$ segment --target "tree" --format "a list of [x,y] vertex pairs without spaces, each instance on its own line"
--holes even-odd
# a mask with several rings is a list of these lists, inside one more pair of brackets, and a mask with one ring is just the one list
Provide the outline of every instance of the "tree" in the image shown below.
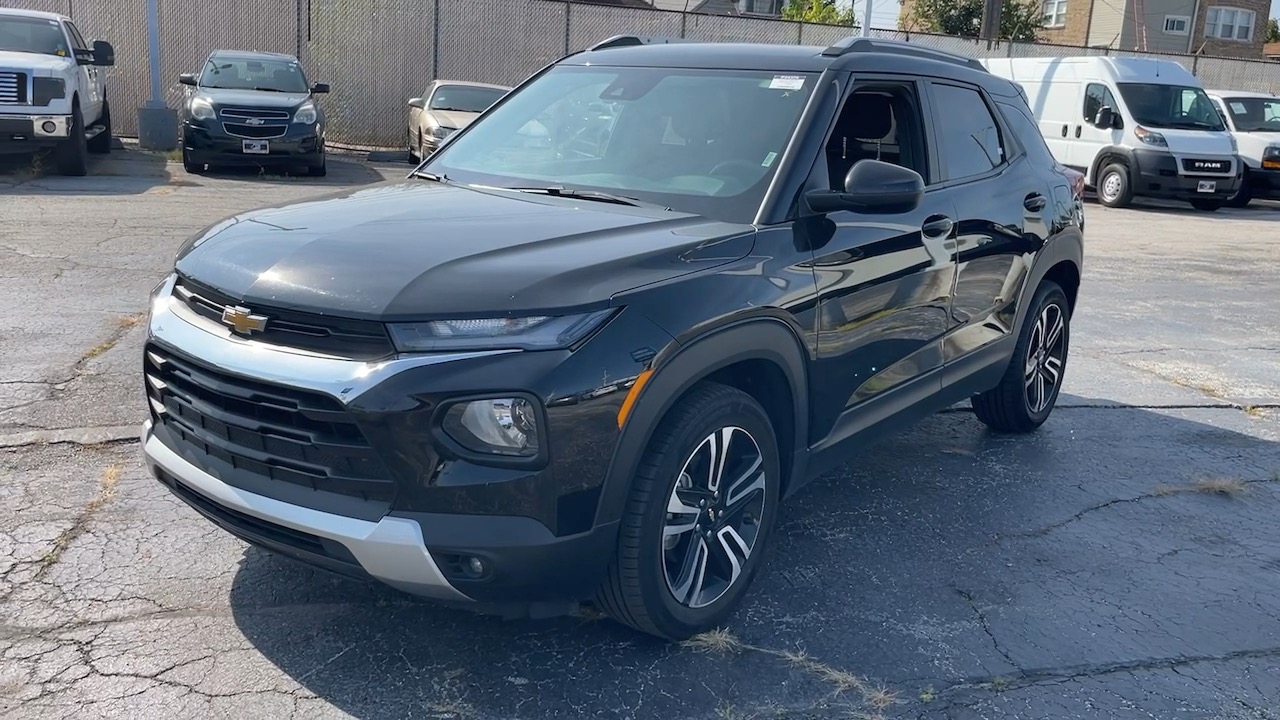
[[782,9],[782,17],[787,20],[817,24],[838,25],[853,27],[859,26],[851,3],[847,8],[838,8],[834,0],[792,0]]
[[1280,42],[1280,21],[1276,18],[1270,18],[1266,34],[1265,42],[1269,43]]
[[[980,37],[984,0],[914,0],[911,6],[910,17],[904,17],[902,24],[904,29],[966,37]],[[998,39],[1019,42],[1035,42],[1043,22],[1042,4],[1036,0],[1004,0]]]

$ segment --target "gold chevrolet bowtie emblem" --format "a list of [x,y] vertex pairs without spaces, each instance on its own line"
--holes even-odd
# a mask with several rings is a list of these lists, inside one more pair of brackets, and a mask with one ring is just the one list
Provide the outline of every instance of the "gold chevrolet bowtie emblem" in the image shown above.
[[267,317],[259,315],[255,315],[247,308],[239,306],[229,306],[224,308],[221,318],[222,322],[232,328],[236,333],[244,335],[264,331],[267,323]]

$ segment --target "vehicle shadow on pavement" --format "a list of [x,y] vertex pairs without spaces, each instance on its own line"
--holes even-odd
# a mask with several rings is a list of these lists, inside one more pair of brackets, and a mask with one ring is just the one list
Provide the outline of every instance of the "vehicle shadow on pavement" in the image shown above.
[[67,193],[122,195],[142,194],[154,188],[171,184],[173,179],[166,167],[166,158],[160,154],[141,151],[135,148],[117,147],[108,155],[91,155],[88,176],[72,177],[58,175],[53,158],[46,154],[0,156],[0,195],[39,195]]
[[192,175],[182,170],[180,165],[175,167],[175,173],[197,183],[203,178],[273,184],[285,184],[325,186],[341,186],[364,185],[382,181],[384,177],[370,166],[357,160],[357,156],[341,157],[330,155],[327,161],[327,175],[323,177],[309,177],[303,168],[284,171],[272,168],[247,167],[211,167],[204,172]]
[[509,622],[436,606],[385,588],[336,578],[253,549],[246,551],[229,596],[234,621],[254,648],[312,694],[355,717],[523,718],[702,717],[1131,717],[1136,707],[1155,717],[1221,717],[1225,708],[1260,707],[1279,694],[1280,633],[1280,410],[1249,412],[1231,407],[1145,408],[1064,395],[1064,406],[1033,436],[991,434],[966,410],[936,414],[906,433],[867,449],[864,456],[802,490],[783,508],[764,571],[722,635],[705,638],[695,646],[668,645],[597,618]]

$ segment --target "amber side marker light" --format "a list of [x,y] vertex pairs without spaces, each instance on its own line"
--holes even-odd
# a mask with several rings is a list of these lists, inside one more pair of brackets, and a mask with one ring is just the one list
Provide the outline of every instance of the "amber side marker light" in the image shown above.
[[646,385],[653,372],[650,368],[641,372],[636,378],[631,388],[628,392],[617,415],[617,419],[618,429],[622,428],[644,386]]

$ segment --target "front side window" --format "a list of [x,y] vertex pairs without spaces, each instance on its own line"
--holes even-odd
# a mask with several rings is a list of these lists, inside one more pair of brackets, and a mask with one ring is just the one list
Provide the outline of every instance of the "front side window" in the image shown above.
[[1087,86],[1085,95],[1083,116],[1088,123],[1094,123],[1098,112],[1103,107],[1109,107],[1118,112],[1119,108],[1109,88],[1104,85],[1093,83]]
[[1237,131],[1242,132],[1257,132],[1280,133],[1280,98],[1238,97],[1223,99]]
[[816,74],[725,70],[589,66],[558,66],[519,90],[432,156],[423,170],[466,184],[504,188],[594,190],[732,222],[750,222],[754,218],[816,83]]
[[71,23],[67,23],[67,29],[77,50],[91,51],[91,48],[85,40],[75,25]]
[[297,62],[284,60],[225,58],[213,57],[207,62],[199,80],[199,85],[206,88],[252,90],[291,93],[307,93],[309,89],[304,75]]
[[1043,25],[1046,27],[1063,27],[1066,23],[1066,18],[1067,0],[1044,0],[1042,5],[1043,19]]
[[440,85],[432,94],[429,109],[447,112],[481,113],[499,100],[505,95],[506,91],[500,89],[459,85]]
[[1207,11],[1205,33],[1206,37],[1214,39],[1252,41],[1256,15],[1254,11],[1228,7],[1212,7]]
[[59,23],[53,20],[12,16],[0,16],[0,51],[4,51],[50,55],[60,57],[71,57],[71,51],[64,33]]
[[937,125],[941,152],[945,160],[945,179],[954,180],[984,174],[1003,164],[1005,157],[999,127],[981,94],[977,90],[949,85],[934,85],[933,92],[936,105],[946,111],[945,119]]
[[1211,101],[1202,89],[1182,86],[1135,83],[1120,83],[1118,88],[1134,120],[1141,125],[1153,128],[1185,129],[1211,131],[1224,131],[1225,127]]

